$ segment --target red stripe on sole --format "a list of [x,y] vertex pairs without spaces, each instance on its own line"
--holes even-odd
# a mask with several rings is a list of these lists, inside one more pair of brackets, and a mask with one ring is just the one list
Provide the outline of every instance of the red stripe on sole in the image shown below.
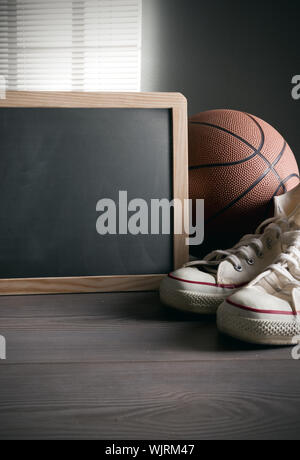
[[245,283],[240,285],[235,285],[217,284],[209,283],[199,282],[181,279],[171,274],[169,274],[169,278],[173,279],[177,281],[184,282],[189,284],[193,284],[206,286],[217,287],[225,289],[238,289],[243,287],[247,285],[249,283]]
[[293,312],[274,310],[269,310],[255,309],[255,308],[242,305],[236,303],[228,299],[227,298],[226,302],[231,305],[240,309],[257,313],[267,314],[278,315],[294,316],[298,316],[300,314],[300,310],[299,312]]

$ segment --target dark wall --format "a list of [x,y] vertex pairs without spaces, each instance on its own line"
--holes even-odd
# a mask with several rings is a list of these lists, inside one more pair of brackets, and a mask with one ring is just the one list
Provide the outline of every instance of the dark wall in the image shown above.
[[299,127],[300,102],[291,98],[292,77],[300,73],[300,40],[299,36],[300,18],[300,0],[253,0],[248,2],[241,0],[143,0],[143,57],[142,90],[147,91],[180,91],[188,98],[190,115],[208,109],[227,108],[247,111],[264,119],[276,127],[285,136],[300,161],[300,142]]

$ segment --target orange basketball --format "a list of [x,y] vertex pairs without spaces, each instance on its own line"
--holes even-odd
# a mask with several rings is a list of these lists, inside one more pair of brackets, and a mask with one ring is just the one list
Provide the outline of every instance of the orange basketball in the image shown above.
[[189,128],[190,198],[195,199],[205,199],[206,240],[216,249],[235,242],[237,238],[244,234],[253,232],[259,223],[270,215],[272,207],[272,198],[282,194],[292,189],[299,184],[299,172],[296,160],[289,146],[283,138],[272,126],[258,118],[246,113],[230,110],[214,110],[195,115],[190,119]]

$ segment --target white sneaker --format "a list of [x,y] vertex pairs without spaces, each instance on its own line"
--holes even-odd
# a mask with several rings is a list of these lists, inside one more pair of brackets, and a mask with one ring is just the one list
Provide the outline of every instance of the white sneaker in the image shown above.
[[290,192],[274,199],[275,211],[275,217],[266,221],[259,226],[255,235],[247,235],[232,249],[225,251],[219,250],[210,254],[202,261],[191,262],[182,268],[172,273],[163,280],[160,289],[160,298],[163,303],[176,309],[201,314],[214,314],[222,302],[228,297],[245,286],[259,274],[263,272],[281,254],[282,250],[280,235],[288,229],[288,217],[295,208],[295,202],[300,202],[300,186]]
[[[217,318],[218,327],[220,331],[238,339],[252,343],[268,345],[291,345],[299,342],[300,330],[300,206],[298,211],[290,224],[290,230],[282,235],[283,252],[278,259],[275,264],[271,265],[268,270],[260,275],[245,288],[228,298],[219,308]],[[294,341],[298,336],[298,342]]]

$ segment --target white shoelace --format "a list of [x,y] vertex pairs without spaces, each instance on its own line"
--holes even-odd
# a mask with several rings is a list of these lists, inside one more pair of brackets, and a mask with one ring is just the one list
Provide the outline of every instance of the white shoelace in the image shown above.
[[[270,275],[275,272],[279,277],[278,281],[280,281],[280,277],[281,277],[288,282],[284,284],[286,288],[290,286],[300,288],[300,231],[291,231],[285,233],[282,237],[282,242],[285,247],[287,247],[286,251],[282,254],[280,256],[277,261],[268,268],[268,270],[257,277],[253,284],[255,284],[259,282]],[[277,284],[277,290],[279,287]]]
[[221,262],[227,261],[233,264],[234,268],[238,271],[242,271],[241,259],[244,258],[250,266],[254,264],[253,256],[263,257],[265,246],[261,236],[266,235],[266,242],[268,249],[272,249],[274,235],[276,240],[280,239],[283,232],[289,230],[289,220],[286,218],[281,217],[281,218],[276,217],[264,221],[257,229],[254,235],[245,235],[238,244],[231,249],[227,250],[217,250],[208,255],[202,260],[191,262],[185,265],[185,267],[200,267],[204,268],[209,272],[216,274],[219,266]]

